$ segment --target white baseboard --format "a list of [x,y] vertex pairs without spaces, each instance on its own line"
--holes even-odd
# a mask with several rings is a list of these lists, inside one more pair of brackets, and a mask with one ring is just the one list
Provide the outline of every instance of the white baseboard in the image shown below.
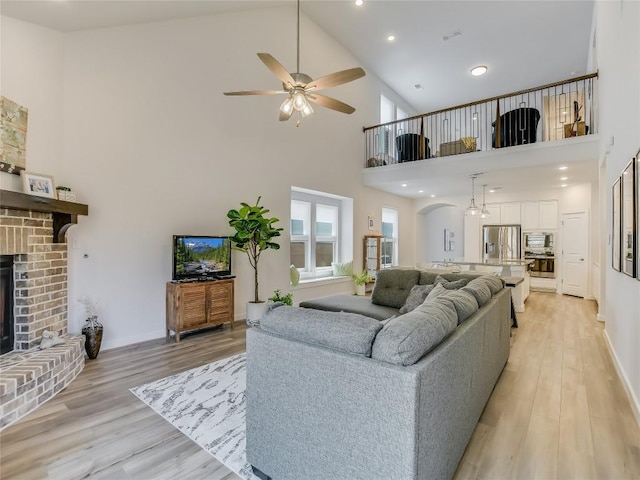
[[640,403],[634,392],[626,375],[620,364],[619,360],[611,343],[610,339],[606,330],[605,329],[604,334],[605,342],[611,355],[615,367],[619,377],[621,380],[628,398],[637,424],[640,428]]
[[605,316],[602,314],[598,313],[596,319],[601,322],[605,322],[606,320]]

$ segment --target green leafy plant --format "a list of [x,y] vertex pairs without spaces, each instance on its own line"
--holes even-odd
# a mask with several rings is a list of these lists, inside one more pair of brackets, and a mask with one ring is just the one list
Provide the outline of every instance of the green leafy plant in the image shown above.
[[293,294],[290,292],[286,294],[282,294],[280,289],[276,289],[278,290],[275,290],[273,296],[268,299],[274,302],[280,302],[286,305],[291,306],[293,305]]
[[360,273],[356,274],[353,275],[354,283],[359,286],[365,285],[370,282],[373,281],[373,277],[365,270]]
[[237,231],[230,239],[234,250],[246,253],[254,272],[254,303],[259,303],[258,263],[262,252],[268,249],[278,250],[281,246],[272,239],[281,235],[282,228],[278,228],[273,225],[280,220],[274,217],[270,218],[264,216],[270,211],[259,205],[261,197],[258,197],[255,206],[242,202],[239,210],[233,209],[228,211],[229,225]]

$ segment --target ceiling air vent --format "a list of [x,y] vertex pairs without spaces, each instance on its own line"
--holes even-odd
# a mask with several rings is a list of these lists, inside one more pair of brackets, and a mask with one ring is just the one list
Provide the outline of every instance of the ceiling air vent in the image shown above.
[[454,38],[458,37],[462,35],[462,31],[460,30],[456,30],[456,31],[446,34],[442,36],[442,40],[446,42]]

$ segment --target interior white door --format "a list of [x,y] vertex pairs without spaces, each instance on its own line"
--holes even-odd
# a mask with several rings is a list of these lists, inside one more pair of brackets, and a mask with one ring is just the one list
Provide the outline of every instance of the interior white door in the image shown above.
[[562,265],[562,293],[585,298],[587,291],[588,242],[588,218],[586,212],[562,214],[562,242],[563,246]]

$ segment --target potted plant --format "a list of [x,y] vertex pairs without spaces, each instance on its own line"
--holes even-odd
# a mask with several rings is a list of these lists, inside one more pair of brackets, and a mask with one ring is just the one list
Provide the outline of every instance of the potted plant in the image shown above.
[[276,302],[280,302],[286,305],[291,306],[293,305],[293,294],[290,292],[286,294],[282,294],[280,289],[276,289],[278,290],[275,290],[273,296],[269,298],[269,300],[275,303]]
[[356,286],[356,294],[361,296],[365,295],[366,291],[366,284],[367,284],[373,281],[373,277],[368,273],[369,272],[365,270],[360,273],[353,275],[354,282]]
[[262,197],[258,197],[255,206],[242,202],[239,210],[233,209],[228,211],[229,225],[235,229],[236,233],[230,237],[233,249],[246,253],[250,264],[254,270],[254,300],[247,303],[247,309],[246,320],[248,325],[258,325],[266,303],[259,298],[259,285],[258,266],[260,257],[263,251],[270,249],[278,250],[281,246],[272,240],[281,235],[282,228],[273,226],[280,220],[277,218],[264,216],[270,211],[259,205]]

